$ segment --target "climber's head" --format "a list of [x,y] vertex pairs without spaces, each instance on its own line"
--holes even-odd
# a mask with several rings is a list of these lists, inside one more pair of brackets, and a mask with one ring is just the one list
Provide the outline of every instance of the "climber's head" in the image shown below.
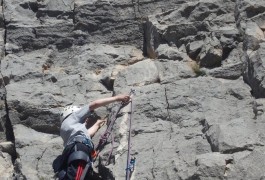
[[71,105],[70,106],[66,106],[61,112],[60,114],[60,118],[61,124],[64,120],[65,119],[71,114],[76,111],[80,109],[82,107]]

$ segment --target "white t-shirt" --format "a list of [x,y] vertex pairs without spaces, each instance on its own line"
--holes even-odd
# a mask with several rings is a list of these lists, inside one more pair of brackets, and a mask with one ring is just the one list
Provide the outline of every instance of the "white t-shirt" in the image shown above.
[[78,111],[74,112],[65,119],[61,125],[60,134],[64,142],[64,146],[65,146],[74,139],[74,137],[78,136],[82,136],[86,138],[91,139],[91,138],[88,134],[87,130],[88,130],[85,125],[85,121],[88,116],[90,115],[89,106],[90,105],[86,105],[79,109]]

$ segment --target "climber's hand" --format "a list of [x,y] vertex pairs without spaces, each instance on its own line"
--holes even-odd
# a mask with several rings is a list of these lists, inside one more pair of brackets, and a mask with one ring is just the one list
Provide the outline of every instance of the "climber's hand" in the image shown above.
[[123,103],[128,103],[131,99],[132,98],[128,95],[121,94],[116,96],[116,101],[121,101]]

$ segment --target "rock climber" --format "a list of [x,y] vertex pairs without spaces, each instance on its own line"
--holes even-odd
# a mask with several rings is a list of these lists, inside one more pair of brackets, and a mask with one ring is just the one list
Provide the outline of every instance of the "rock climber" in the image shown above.
[[88,178],[91,179],[100,179],[98,175],[94,172],[92,166],[93,158],[94,146],[91,139],[99,129],[106,122],[106,118],[101,118],[93,111],[96,109],[114,102],[119,101],[123,103],[128,103],[130,100],[130,96],[121,94],[116,96],[105,98],[99,99],[81,107],[77,106],[68,106],[63,109],[60,115],[61,124],[60,133],[63,140],[64,148],[62,155],[57,157],[53,164],[54,171],[56,174],[55,176],[60,180],[66,180],[70,179],[83,180]]
[[[121,94],[116,96],[105,98],[99,99],[92,102],[88,105],[84,105],[83,107],[73,106],[69,106],[65,107],[60,115],[61,122],[60,134],[63,140],[65,146],[69,144],[73,141],[75,137],[81,137],[86,139],[89,140],[93,137],[100,127],[105,124],[106,120],[107,119],[99,119],[100,117],[96,115],[94,114],[94,110],[100,107],[119,101],[125,103],[129,102],[130,100],[130,96]],[[96,116],[96,118],[92,118],[95,117]]]

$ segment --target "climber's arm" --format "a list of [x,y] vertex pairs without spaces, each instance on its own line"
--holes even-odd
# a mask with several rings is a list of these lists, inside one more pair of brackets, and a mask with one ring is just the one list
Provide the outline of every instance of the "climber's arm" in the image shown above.
[[89,104],[89,110],[92,111],[98,108],[109,104],[117,101],[128,102],[130,100],[130,96],[128,95],[123,95],[122,94],[112,97],[105,98],[96,100]]
[[88,129],[88,133],[91,138],[92,138],[99,129],[106,123],[107,119],[102,119],[104,120],[97,120],[97,122],[92,126]]

